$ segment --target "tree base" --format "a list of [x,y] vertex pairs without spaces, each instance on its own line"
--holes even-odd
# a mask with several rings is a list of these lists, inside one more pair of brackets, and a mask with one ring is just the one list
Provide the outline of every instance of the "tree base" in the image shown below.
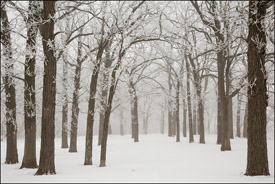
[[92,160],[85,160],[84,165],[93,165]]
[[18,159],[9,159],[5,161],[5,164],[17,164],[18,163]]
[[48,174],[53,175],[57,174],[56,173],[55,169],[48,169],[50,170],[46,169],[41,169],[39,168],[37,172],[36,171],[35,175],[50,175]]
[[21,169],[26,168],[35,169],[33,168],[38,168],[38,166],[36,160],[25,160],[24,162],[24,159],[20,168]]
[[67,146],[63,146],[60,148],[65,149],[70,148]]
[[262,170],[258,171],[252,170],[250,171],[245,171],[247,172],[243,175],[250,176],[259,176],[264,175],[265,176],[269,176],[270,174],[268,170]]
[[106,165],[106,161],[105,160],[101,160],[100,162],[100,166],[98,167],[105,167]]

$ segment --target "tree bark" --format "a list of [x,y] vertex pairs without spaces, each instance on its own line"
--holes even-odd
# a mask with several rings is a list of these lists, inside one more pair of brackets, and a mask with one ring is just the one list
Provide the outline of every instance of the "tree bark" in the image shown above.
[[38,24],[35,22],[39,20],[40,15],[39,4],[34,1],[29,1],[29,13],[27,21],[27,33],[26,50],[27,50],[25,67],[24,92],[24,113],[25,135],[25,140],[24,155],[21,167],[19,168],[36,168],[38,167],[36,159],[36,112],[35,89],[35,79],[36,47],[35,49],[36,43],[36,38],[38,30]]
[[41,30],[40,30],[42,37],[43,48],[45,56],[44,67],[43,89],[42,116],[41,146],[40,155],[39,168],[35,175],[52,174],[56,174],[55,167],[54,157],[55,151],[55,145],[54,141],[55,135],[55,114],[56,92],[56,59],[54,53],[54,19],[53,19],[55,12],[55,1],[43,1],[43,11],[42,15],[44,24],[41,25]]
[[243,137],[246,138],[247,138],[247,127],[248,121],[247,123],[248,119],[248,103],[246,103],[245,110],[244,118],[243,125]]
[[[78,45],[77,62],[75,70],[74,83],[74,88],[72,106],[72,115],[71,124],[70,139],[70,143],[69,152],[77,152],[77,133],[78,125],[79,107],[79,95],[80,85],[81,73],[82,63],[81,59],[82,55],[82,44],[81,37],[79,37],[78,40]],[[82,33],[82,29],[80,29],[80,34]]]
[[228,110],[228,117],[229,127],[230,135],[230,139],[234,139],[234,135],[233,124],[233,105],[232,98],[229,98],[228,102],[229,101],[228,107],[229,105]]
[[238,93],[237,99],[238,99],[237,113],[236,122],[236,137],[240,137],[239,138],[241,137],[240,122],[241,110],[241,100],[242,96],[241,93]]
[[193,131],[193,135],[196,135],[197,133],[196,127],[197,125],[197,111],[196,102],[194,102],[193,105],[193,120],[192,125]]
[[266,129],[267,118],[266,115],[266,108],[268,104],[267,86],[267,73],[265,69],[266,43],[266,35],[264,26],[264,22],[267,9],[267,1],[249,1],[249,20],[253,21],[249,24],[248,39],[248,51],[247,55],[248,59],[248,80],[249,84],[247,92],[248,98],[248,125],[247,129],[248,137],[247,146],[248,144],[247,157],[247,166],[245,175],[251,176],[262,175],[270,175],[269,171],[267,150]]
[[94,117],[95,109],[95,97],[96,93],[97,85],[99,70],[101,63],[102,56],[105,46],[101,42],[99,49],[97,54],[96,63],[93,70],[91,77],[90,88],[90,95],[88,105],[87,125],[86,134],[85,154],[85,158],[84,165],[92,165],[92,152],[93,132]]
[[6,107],[6,124],[7,140],[7,144],[6,159],[5,163],[8,164],[14,164],[18,163],[17,142],[17,134],[16,111],[16,95],[14,79],[13,75],[14,71],[14,62],[12,57],[11,32],[10,24],[8,18],[6,10],[6,1],[2,2],[1,3],[1,14],[2,24],[1,37],[1,41],[3,45],[4,67],[5,68],[4,85],[6,97],[5,105]]
[[120,110],[120,135],[123,136],[124,134],[123,127],[124,121],[123,110]]
[[185,99],[183,99],[183,136],[186,137],[187,137],[187,123],[186,125],[187,121],[187,111]]
[[179,112],[179,100],[180,86],[180,82],[178,79],[177,83],[176,96],[176,109],[175,113],[176,127],[176,142],[180,142],[180,127]]
[[192,120],[192,112],[191,101],[190,86],[190,67],[186,57],[185,61],[186,61],[187,77],[187,99],[188,109],[189,125],[189,143],[195,142],[194,141],[193,135]]

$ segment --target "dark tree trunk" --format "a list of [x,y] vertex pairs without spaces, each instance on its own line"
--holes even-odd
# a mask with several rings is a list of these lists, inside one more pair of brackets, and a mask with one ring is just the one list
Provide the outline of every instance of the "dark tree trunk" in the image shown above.
[[11,31],[9,22],[5,6],[6,5],[6,1],[2,2],[1,3],[1,14],[2,24],[1,37],[1,41],[3,45],[4,67],[5,68],[4,85],[6,95],[6,99],[5,103],[6,107],[6,120],[7,144],[6,159],[5,163],[8,164],[13,164],[18,163],[17,142],[17,134],[16,111],[16,99],[15,86],[13,74],[14,70],[14,64],[12,56],[11,35]]
[[135,93],[136,93],[135,91],[134,96],[134,110],[133,108],[134,114],[133,113],[134,117],[134,126],[135,124],[134,129],[135,130],[134,137],[134,142],[139,142],[139,129],[138,114],[138,99]]
[[[77,133],[78,125],[79,107],[79,95],[80,85],[81,73],[82,63],[81,59],[82,55],[82,44],[81,37],[79,37],[78,40],[78,45],[77,62],[75,70],[74,83],[74,88],[72,106],[72,115],[71,124],[70,139],[70,143],[69,152],[77,152]],[[80,30],[80,35],[82,31],[83,30]]]
[[190,86],[190,67],[186,57],[185,61],[186,61],[187,77],[187,99],[188,109],[189,125],[189,143],[195,142],[194,141],[193,135],[192,120],[192,112],[191,101]]
[[179,100],[180,86],[180,82],[178,79],[177,83],[176,96],[176,105],[175,118],[176,122],[175,120],[176,124],[176,142],[180,142],[180,127],[179,112]]
[[222,118],[221,114],[222,116],[221,107],[221,103],[219,98],[218,96],[217,105],[217,144],[221,144],[222,136]]
[[244,118],[243,125],[243,137],[246,138],[247,138],[247,127],[248,121],[247,123],[248,119],[248,103],[246,103],[245,110]]
[[229,127],[227,115],[228,115],[228,98],[226,97],[225,90],[224,74],[225,64],[224,50],[222,50],[217,54],[218,60],[218,91],[221,108],[221,112],[222,116],[221,115],[222,128],[222,132],[221,151],[230,150],[231,150],[230,140]]
[[241,136],[240,124],[241,110],[241,100],[242,96],[241,93],[238,93],[238,98],[237,96],[238,102],[237,110],[236,125],[236,136],[240,138]]
[[[38,172],[37,170],[36,175],[51,174],[56,174],[55,167],[54,157],[55,151],[55,145],[54,141],[55,135],[55,118],[56,84],[56,59],[54,55],[54,19],[53,19],[55,12],[55,1],[43,1],[43,21],[45,23],[41,25],[41,30],[40,30],[42,37],[43,48],[45,56],[44,67],[43,90],[42,115],[42,120],[41,143],[40,158]],[[49,47],[49,41],[53,47]]]
[[24,155],[22,163],[21,168],[37,168],[36,153],[36,113],[35,90],[35,69],[36,57],[35,59],[36,51],[36,38],[38,30],[38,25],[34,23],[39,20],[40,15],[39,8],[39,4],[35,1],[29,1],[29,13],[27,21],[27,36],[26,50],[29,50],[26,55],[25,72],[25,78],[24,83],[25,81],[24,92],[24,111],[25,133],[25,140]]
[[[248,125],[247,129],[248,137],[247,146],[248,144],[247,159],[247,166],[245,175],[251,176],[262,175],[270,175],[269,171],[268,162],[267,146],[266,133],[266,125],[267,121],[266,112],[266,108],[268,104],[268,99],[266,83],[267,81],[267,74],[265,68],[266,44],[266,36],[264,26],[264,22],[267,9],[267,1],[249,1],[249,20],[253,20],[249,25],[248,42],[248,51],[247,55],[248,59],[248,78],[249,84],[247,93],[248,97]],[[259,44],[261,46],[259,49]]]
[[68,71],[68,65],[65,57],[63,54],[63,78],[62,83],[63,89],[63,96],[62,113],[62,143],[61,148],[68,148],[68,98],[67,89],[68,81],[67,83]]
[[120,67],[121,61],[122,58],[125,53],[124,51],[123,53],[119,53],[118,61],[115,67],[112,72],[111,79],[111,85],[109,89],[108,97],[107,106],[105,113],[105,116],[103,130],[103,135],[101,148],[100,167],[105,167],[106,165],[106,152],[107,146],[108,132],[108,128],[109,120],[111,112],[112,107],[113,95],[114,97],[117,82],[116,79],[116,73],[119,67]]
[[93,132],[94,117],[95,109],[95,99],[97,84],[99,71],[101,63],[102,56],[105,46],[101,42],[99,49],[97,54],[96,63],[93,70],[91,77],[90,88],[90,95],[88,105],[87,125],[86,134],[85,156],[84,166],[85,165],[92,165],[92,152]]
[[[101,84],[101,97],[100,102],[101,108],[99,122],[99,126],[98,141],[98,145],[101,145],[103,130],[104,119],[104,115],[105,113],[107,100],[109,79],[109,70],[111,66],[112,62],[112,60],[110,54],[110,49],[112,42],[111,40],[106,47],[106,54],[104,64],[102,68],[103,74]],[[108,133],[111,134],[111,128],[109,123]]]
[[229,102],[228,107],[229,105],[228,110],[228,117],[229,127],[230,135],[230,139],[234,139],[233,124],[233,105],[232,98],[229,98],[228,100]]
[[199,97],[198,105],[199,121],[199,131],[200,139],[199,143],[204,144],[205,144],[205,140],[204,125],[204,112],[203,101],[201,97],[201,93],[199,90],[198,95],[199,93],[198,99]]

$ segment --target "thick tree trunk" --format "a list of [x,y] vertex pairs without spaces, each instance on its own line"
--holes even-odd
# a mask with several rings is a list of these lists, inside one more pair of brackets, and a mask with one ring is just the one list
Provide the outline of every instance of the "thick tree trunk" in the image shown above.
[[96,63],[93,69],[92,76],[91,74],[90,91],[90,95],[88,105],[87,125],[86,134],[85,154],[85,158],[84,165],[92,165],[92,152],[93,132],[94,117],[95,111],[95,98],[97,86],[98,76],[101,63],[102,56],[104,49],[104,47],[101,43],[97,54]]
[[232,98],[229,98],[228,101],[229,101],[228,108],[228,117],[229,127],[230,135],[230,139],[234,139],[233,123],[233,105]]
[[27,36],[26,50],[29,50],[26,55],[25,71],[24,102],[24,111],[25,133],[25,140],[24,155],[22,163],[21,168],[37,168],[36,153],[36,113],[35,90],[35,69],[36,57],[35,59],[36,51],[36,38],[38,30],[38,25],[34,23],[39,20],[40,14],[38,4],[34,1],[29,1],[29,13],[27,21]]
[[248,97],[248,125],[247,129],[248,137],[247,146],[248,144],[247,159],[247,166],[245,175],[251,176],[260,175],[270,175],[269,171],[268,162],[267,146],[266,133],[266,125],[267,121],[266,112],[266,108],[268,104],[268,99],[266,83],[267,81],[267,74],[265,68],[266,44],[266,36],[264,27],[264,22],[267,9],[267,1],[249,1],[249,20],[253,21],[249,24],[248,43],[248,51],[247,55],[248,59],[248,78],[249,84],[247,93]]
[[6,2],[4,1],[5,2],[1,2],[1,14],[2,24],[1,37],[1,41],[3,45],[4,67],[5,68],[4,85],[6,95],[6,99],[5,103],[6,107],[6,120],[7,144],[6,159],[5,163],[8,164],[13,164],[18,163],[17,142],[17,134],[16,111],[16,98],[14,78],[13,76],[14,70],[14,62],[12,56],[11,36],[11,32],[6,10],[5,8]]
[[247,138],[247,127],[248,121],[247,123],[248,119],[248,103],[246,103],[245,110],[244,118],[243,125],[243,137],[246,138]]
[[217,54],[218,60],[218,91],[221,108],[221,114],[222,114],[221,118],[222,126],[222,130],[221,151],[230,150],[231,150],[230,140],[229,127],[227,115],[228,115],[228,98],[226,97],[225,90],[224,77],[225,61],[224,54],[224,50],[222,50]]
[[[36,175],[51,174],[56,174],[55,169],[54,157],[55,151],[55,145],[54,141],[55,135],[55,114],[56,92],[56,60],[54,51],[54,19],[53,19],[55,12],[55,1],[43,1],[43,21],[45,23],[41,25],[41,30],[40,30],[42,37],[43,48],[45,56],[44,67],[43,89],[42,116],[42,120],[41,143],[40,158],[38,172],[37,170]],[[51,44],[53,47],[50,47]]]
[[186,60],[187,77],[187,99],[188,109],[189,125],[189,143],[195,142],[194,141],[193,135],[192,120],[192,112],[191,101],[190,86],[190,67],[186,56],[186,58],[185,62]]
[[201,93],[199,90],[199,94],[198,99],[199,97],[198,105],[199,121],[199,131],[200,139],[199,143],[204,144],[205,144],[205,140],[204,125],[204,112],[203,101],[201,97]]
[[241,136],[240,124],[241,110],[241,100],[242,96],[241,93],[238,93],[238,98],[237,96],[238,102],[237,110],[236,125],[236,136],[240,138]]
[[139,142],[138,137],[139,132],[138,115],[138,101],[136,93],[135,87],[132,81],[130,79],[129,86],[129,91],[131,98],[131,118],[133,129],[133,134],[134,142]]
[[221,108],[222,110],[221,106],[221,102],[219,97],[218,96],[217,105],[217,144],[221,144],[222,136],[222,115]]
[[[74,88],[72,106],[72,115],[71,124],[70,139],[70,143],[69,152],[77,152],[77,133],[78,125],[79,107],[79,95],[80,85],[81,73],[82,63],[81,59],[82,55],[82,44],[81,37],[79,37],[78,40],[78,45],[77,62],[75,70],[74,83]],[[82,32],[82,28],[80,31],[80,35]]]

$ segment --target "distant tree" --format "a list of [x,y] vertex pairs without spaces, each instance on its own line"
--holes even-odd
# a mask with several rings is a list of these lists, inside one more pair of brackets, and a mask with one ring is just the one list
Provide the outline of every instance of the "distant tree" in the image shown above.
[[3,83],[4,81],[4,85],[6,97],[5,105],[6,107],[6,118],[7,146],[6,159],[5,164],[14,164],[18,163],[17,140],[17,133],[16,110],[16,93],[14,77],[14,67],[13,52],[11,41],[11,29],[9,20],[7,15],[6,6],[7,1],[3,1],[1,4],[1,43],[3,46],[3,58],[5,73]]

